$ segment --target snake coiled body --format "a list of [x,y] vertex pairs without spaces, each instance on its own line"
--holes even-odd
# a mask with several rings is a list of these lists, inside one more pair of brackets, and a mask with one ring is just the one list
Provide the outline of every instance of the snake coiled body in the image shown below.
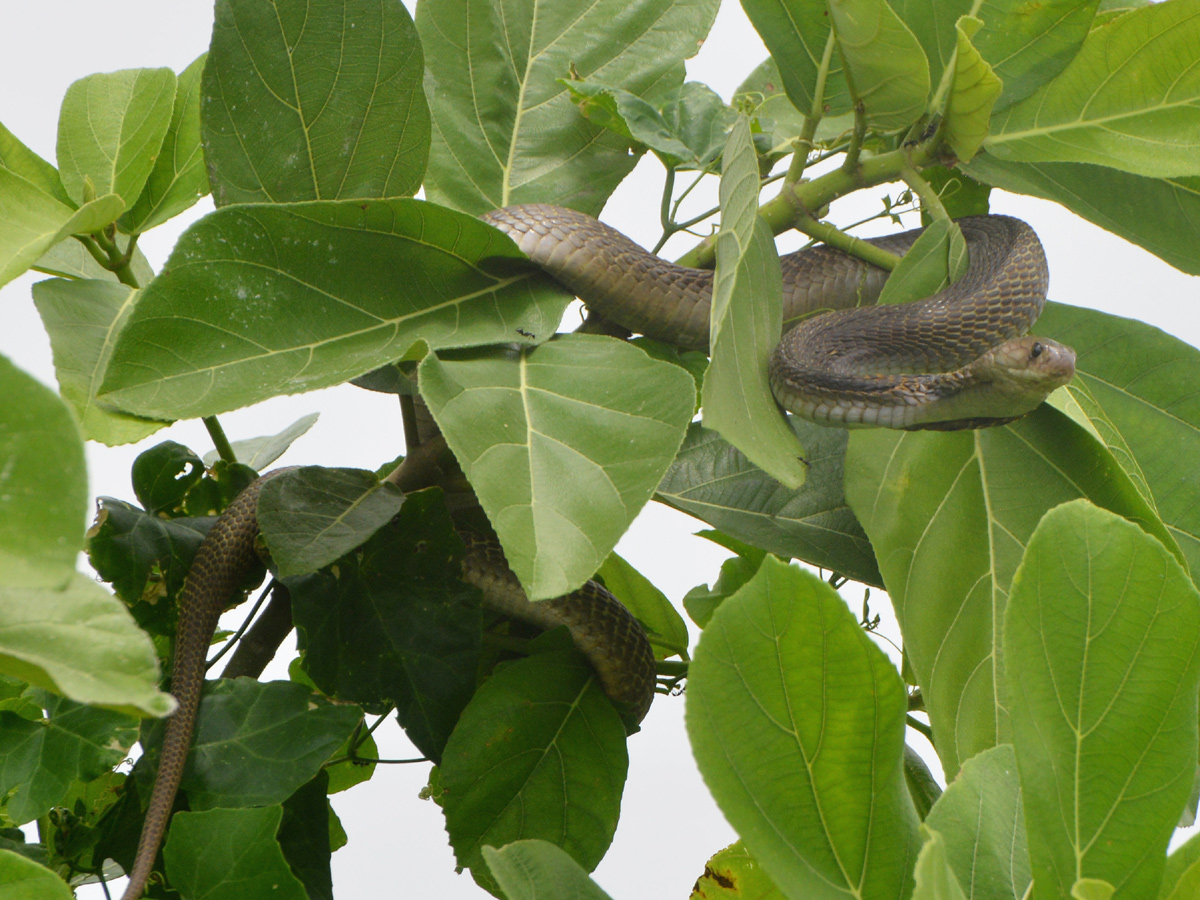
[[[970,266],[964,278],[932,297],[903,305],[873,306],[889,273],[825,245],[780,257],[783,274],[783,320],[787,331],[771,358],[769,375],[775,396],[784,408],[823,424],[952,429],[999,424],[1028,413],[1074,373],[1074,352],[1053,341],[1023,337],[1044,307],[1048,282],[1047,263],[1038,237],[1024,221],[1002,216],[979,216],[958,220],[969,248]],[[481,218],[510,236],[532,260],[605,317],[636,332],[688,348],[708,349],[713,272],[675,265],[653,255],[607,225],[574,210],[540,203],[494,210]],[[892,253],[905,254],[922,231],[916,230],[868,241]]]

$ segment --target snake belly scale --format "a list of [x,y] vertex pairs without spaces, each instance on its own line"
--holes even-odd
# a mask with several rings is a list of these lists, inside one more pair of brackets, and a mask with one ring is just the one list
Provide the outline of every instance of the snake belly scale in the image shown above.
[[[1023,336],[1043,308],[1047,284],[1046,261],[1036,234],[1020,220],[991,216],[960,220],[971,255],[970,269],[960,281],[930,299],[894,306],[866,307],[879,293],[888,273],[824,246],[782,257],[784,324],[801,323],[785,333],[769,365],[772,390],[783,407],[824,424],[949,429],[999,424],[1026,414],[1074,374],[1074,352],[1052,341]],[[713,274],[664,262],[596,219],[562,207],[534,204],[490,212],[482,219],[508,234],[531,259],[605,317],[629,329],[687,348],[707,350]],[[272,473],[253,483],[225,510],[197,551],[181,595],[172,686],[179,707],[167,723],[159,767],[124,900],[137,900],[143,892],[167,826],[193,734],[204,674],[206,653],[221,612],[256,561],[257,501],[261,485]],[[612,595],[593,582],[560,599],[530,604],[495,541],[464,532],[463,579],[480,588],[485,607],[547,628],[565,623],[613,704],[639,722],[653,698],[656,677],[653,653],[642,626]],[[901,255],[914,244],[918,230],[870,241]]]

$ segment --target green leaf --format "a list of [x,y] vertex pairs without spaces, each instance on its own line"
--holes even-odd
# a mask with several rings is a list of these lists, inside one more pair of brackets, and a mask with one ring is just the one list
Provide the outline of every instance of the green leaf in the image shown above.
[[747,118],[741,117],[731,133],[724,152],[721,185],[722,229],[717,238],[711,321],[711,363],[702,388],[702,403],[705,427],[718,432],[756,465],[788,487],[797,488],[805,481],[805,470],[800,458],[803,451],[779,410],[767,379],[767,364],[782,332],[780,268],[770,230],[757,216],[759,173]]
[[1150,177],[1200,175],[1200,67],[1196,67],[1195,48],[1200,42],[1200,0],[1174,0],[1135,10],[1090,33],[1077,54],[1059,76],[1036,93],[995,117],[985,148],[1001,160],[1092,163]]
[[[276,434],[231,442],[231,446],[238,460],[256,471],[262,471],[286,452],[294,442],[308,432],[318,419],[319,413],[310,413],[298,419],[286,428]],[[205,454],[203,461],[206,466],[212,466],[220,458],[218,452],[214,450]]]
[[361,720],[361,710],[349,704],[334,704],[302,685],[286,682],[261,683],[243,677],[207,684],[197,720],[196,731],[181,785],[193,810],[221,807],[247,807],[281,803],[315,775]]
[[163,427],[165,423],[112,411],[96,404],[95,395],[107,366],[115,340],[137,301],[138,291],[113,281],[50,279],[36,283],[32,289],[34,301],[49,336],[61,395],[70,405],[86,438],[112,446],[138,441]]
[[328,769],[323,769],[283,803],[283,815],[277,835],[284,856],[292,872],[303,882],[308,900],[333,900],[333,893],[330,860],[331,855],[330,818],[333,813],[326,795],[329,782]]
[[1178,546],[1191,572],[1200,573],[1200,454],[1200,401],[1190,386],[1200,382],[1200,350],[1142,322],[1085,309],[1050,303],[1038,323],[1038,331],[1075,347],[1081,363],[1075,380],[1084,386],[1104,418],[1093,413],[1093,423],[1124,468],[1151,491],[1155,511],[1170,533],[1165,546]]
[[1162,900],[1190,900],[1200,894],[1200,835],[1193,835],[1190,839],[1173,851],[1167,859],[1162,883],[1158,897]]
[[595,572],[652,494],[679,447],[694,408],[693,379],[679,367],[653,359],[621,341],[593,335],[565,335],[531,350],[490,349],[448,360],[428,355],[418,368],[421,391],[499,537],[509,564],[532,600],[557,597],[580,586]]
[[552,334],[568,299],[537,270],[517,268],[522,254],[509,240],[481,222],[422,201],[398,200],[227,207],[199,220],[181,237],[162,274],[145,289],[114,350],[101,393],[101,401],[150,417],[187,418],[243,407],[268,397],[336,384],[400,358],[419,340],[433,347],[467,346],[514,340],[518,333]]
[[622,557],[613,551],[595,574],[612,594],[617,597],[646,628],[648,637],[655,650],[655,657],[662,660],[674,655],[688,659],[688,634],[686,624],[665,595]]
[[1100,879],[1080,878],[1071,886],[1071,897],[1075,900],[1109,900],[1115,894],[1115,887],[1108,882]]
[[129,207],[138,198],[154,166],[171,122],[176,88],[176,76],[169,68],[133,69],[90,75],[73,83],[64,96],[58,126],[57,158],[60,175],[69,196],[81,205],[95,196],[117,194]]
[[954,76],[946,107],[943,125],[945,139],[960,161],[970,160],[976,153],[989,131],[989,123],[993,107],[1002,90],[1002,82],[972,43],[972,37],[977,34],[983,23],[973,16],[962,16],[956,24],[957,44]]
[[0,285],[7,283],[37,262],[50,247],[72,234],[96,231],[114,222],[125,208],[121,198],[112,194],[99,197],[77,210],[18,175],[0,167]]
[[306,467],[273,477],[263,485],[258,504],[258,519],[263,538],[281,577],[306,574],[322,568],[362,544],[397,513],[405,498],[395,485],[380,482],[374,474],[363,470]]
[[1071,163],[1026,163],[1002,162],[985,153],[976,156],[967,169],[972,175],[999,188],[1055,201],[1084,218],[1144,248],[1178,269],[1193,275],[1200,275],[1200,177],[1147,178],[1100,166]]
[[760,568],[766,552],[756,547],[745,545],[739,546],[732,540],[721,540],[728,537],[712,532],[700,532],[697,536],[709,537],[717,543],[734,551],[737,555],[722,562],[717,580],[712,586],[700,585],[689,590],[683,599],[684,607],[694,622],[702,629],[706,627],[717,607],[751,580]]
[[781,900],[785,896],[771,882],[757,862],[745,848],[740,840],[711,856],[705,865],[704,872],[694,886],[689,900]]
[[181,812],[174,815],[163,853],[170,884],[185,897],[209,900],[246,900],[259,897],[270,897],[279,900],[310,900],[302,884],[291,871],[276,838],[283,814],[282,807],[275,805],[256,809],[216,809],[200,812]]
[[0,167],[9,171],[65,205],[74,207],[75,205],[68,196],[56,168],[35,153],[25,145],[7,128],[0,124]]
[[609,900],[608,896],[568,854],[553,844],[542,840],[523,840],[510,843],[498,849],[487,845],[483,848],[482,855],[492,875],[508,900]]
[[644,99],[632,93],[593,82],[578,82],[562,79],[563,83],[581,112],[590,120],[620,135],[633,143],[641,144],[655,152],[667,167],[675,167],[684,162],[697,163],[690,148],[674,135],[658,110]]
[[[744,0],[742,6],[770,52],[770,62],[780,80],[774,83],[784,89],[793,107],[807,116],[813,109],[821,65],[831,30],[828,8],[824,0]],[[830,116],[838,116],[851,110],[854,104],[849,94],[840,56],[835,52],[828,67],[826,81],[822,95],[823,110]]]
[[205,474],[204,464],[190,448],[173,441],[164,441],[142,452],[136,459],[131,469],[132,486],[138,499],[150,514],[178,515],[182,509],[184,500],[190,491],[201,482]]
[[967,896],[960,885],[948,863],[945,841],[941,833],[923,825],[921,831],[925,838],[914,869],[915,885],[912,895],[913,900],[967,900]]
[[394,705],[399,721],[419,750],[437,762],[445,743],[476,685],[481,627],[478,592],[459,581],[461,547],[437,489],[408,494],[394,524],[379,530],[362,548],[321,573],[287,580],[307,673],[326,695],[364,704],[370,711],[382,713]]
[[933,296],[962,275],[967,263],[967,249],[965,239],[958,225],[946,218],[934,218],[905,254],[887,280],[876,302],[880,304],[904,303]]
[[59,586],[74,577],[76,558],[82,543],[82,531],[88,507],[86,469],[79,429],[66,406],[53,392],[0,356],[0,393],[6,401],[0,405],[0,458],[3,462],[3,489],[0,493],[0,586]]
[[63,804],[73,782],[88,782],[105,774],[120,763],[137,738],[137,720],[126,714],[91,707],[50,696],[38,698],[47,711],[46,717],[33,722],[12,712],[0,711],[0,795],[5,795],[4,815],[16,824],[25,824],[43,815],[54,806]]
[[1010,739],[1000,634],[996,625],[1004,614],[1011,582],[1025,545],[1045,511],[1080,496],[1135,520],[1167,546],[1175,542],[1110,453],[1088,431],[1045,404],[1029,416],[1010,425],[968,432],[899,434],[878,429],[852,433],[846,460],[846,495],[873,544],[904,637],[905,651],[921,688],[945,771],[951,778],[966,758]]
[[411,19],[403,4],[342,0],[317,4],[264,4],[251,0],[218,0],[212,42],[202,83],[204,151],[216,204],[397,197],[415,194],[424,174],[430,139],[429,112],[421,86],[424,69],[421,48]]
[[0,900],[73,900],[74,895],[68,887],[55,873],[39,864],[11,850],[0,848]]
[[[166,519],[147,513],[136,506],[109,498],[100,498],[97,521],[89,533],[88,550],[89,560],[103,580],[111,584],[118,596],[134,607],[134,615],[142,615],[149,606],[159,615],[170,620],[152,629],[153,634],[174,634],[174,609],[161,609],[169,604],[158,604],[163,597],[175,595],[181,587],[192,558],[214,519]],[[148,604],[137,604],[142,599],[149,600]],[[148,623],[143,619],[140,623],[145,629]]]
[[[943,166],[933,166],[921,170],[920,174],[938,194],[940,199],[950,218],[955,219],[967,216],[988,214],[991,187],[976,180],[965,174],[958,168],[951,169]],[[932,220],[924,210],[921,221],[928,226]]]
[[595,214],[637,160],[629,154],[627,140],[581,118],[560,78],[593,79],[651,101],[682,83],[682,59],[693,55],[713,24],[718,0],[598,0],[585,6],[536,3],[530,0],[497,5],[486,0],[441,0],[418,5],[417,24],[426,56],[426,87],[433,115],[433,147],[425,188],[431,200],[476,214],[514,203],[553,202]]
[[692,424],[684,443],[658,489],[657,499],[704,521],[734,537],[782,557],[795,558],[877,587],[883,585],[869,541],[843,496],[843,462],[849,431],[821,426],[790,416],[789,423],[804,446],[809,475],[800,489],[787,488],[748,461],[744,455],[714,432]]
[[689,671],[686,725],[699,768],[718,805],[764,870],[788,897],[807,900],[855,895],[865,898],[906,896],[911,889],[912,868],[917,852],[917,819],[902,773],[906,692],[897,671],[863,631],[834,590],[812,574],[767,556],[755,578],[718,608],[704,631]]
[[[1197,688],[1200,683],[1200,596],[1180,566],[1162,545],[1133,524],[1082,500],[1049,511],[1035,530],[1015,578],[1004,622],[1005,657],[1022,661],[1006,669],[1013,735],[1020,775],[1034,881],[1045,890],[1067,895],[1079,879],[1102,879],[1119,887],[1124,897],[1151,897],[1161,881],[1167,844],[1191,791],[1197,751]],[[1101,896],[1090,889],[1083,897]]]
[[563,80],[573,99],[585,116],[624,137],[653,151],[668,168],[703,169],[712,164],[722,151],[727,130],[738,117],[708,86],[694,82],[685,83],[661,110],[635,94],[592,82],[578,82]]
[[554,651],[520,659],[498,670],[477,690],[446,746],[441,768],[446,828],[459,865],[471,869],[475,880],[495,892],[482,855],[482,847],[536,837],[555,843],[588,871],[593,870],[610,844],[617,820],[628,763],[624,729],[613,707],[597,686],[586,663],[572,651]]
[[1003,82],[1003,92],[997,104],[997,111],[1023,99],[1055,77],[1073,59],[1092,24],[1097,0],[1046,0],[1033,4],[1020,0],[994,0],[984,5],[965,0],[940,0],[936,4],[914,0],[897,0],[892,6],[920,40],[930,62],[933,82],[939,82],[958,45],[956,23],[962,15],[978,16],[983,22],[982,28],[971,41]]
[[204,53],[178,75],[171,117],[162,145],[142,192],[117,223],[125,233],[144,232],[188,209],[210,190],[200,139],[200,83],[206,57]]
[[1026,897],[1031,877],[1016,759],[1011,744],[1000,744],[965,761],[958,774],[929,812],[924,825],[941,833],[944,841],[946,858],[970,900],[1022,900]]
[[885,0],[828,0],[830,18],[844,64],[846,76],[852,98],[861,103],[868,123],[882,130],[898,130],[911,124],[925,112],[930,86],[929,65],[920,43]]
[[75,700],[124,712],[162,716],[170,712],[174,704],[169,695],[157,692],[158,665],[150,639],[137,627],[124,605],[88,577],[76,573],[61,590],[44,587],[0,587],[0,671]]

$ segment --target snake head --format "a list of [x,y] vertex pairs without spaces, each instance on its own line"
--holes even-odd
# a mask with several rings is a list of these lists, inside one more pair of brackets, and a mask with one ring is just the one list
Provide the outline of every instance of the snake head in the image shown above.
[[994,382],[1001,382],[1015,395],[1028,396],[1035,406],[1056,388],[1068,383],[1074,377],[1076,356],[1073,349],[1055,341],[1030,335],[1011,339],[990,352]]

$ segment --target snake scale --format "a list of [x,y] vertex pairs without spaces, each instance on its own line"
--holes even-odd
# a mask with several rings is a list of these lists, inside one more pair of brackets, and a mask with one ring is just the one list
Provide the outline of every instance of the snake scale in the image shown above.
[[[772,389],[783,407],[821,423],[949,430],[999,424],[1028,413],[1074,373],[1074,351],[1052,341],[1024,336],[1045,305],[1048,269],[1038,237],[1026,223],[1000,215],[960,219],[972,261],[965,277],[931,298],[907,304],[871,307],[888,273],[824,246],[782,257],[785,323],[801,323],[785,333],[769,364]],[[538,265],[608,319],[631,330],[687,348],[707,349],[713,273],[669,264],[588,215],[558,207],[534,203],[488,213],[482,219],[507,234]],[[257,497],[266,475],[242,492],[219,518],[195,555],[181,597],[172,686],[179,707],[168,721],[156,779],[124,900],[140,898],[164,835],[193,734],[209,645],[221,611],[256,561]],[[530,604],[495,541],[464,532],[463,578],[481,589],[485,607],[549,628],[564,623],[596,672],[600,685],[617,706],[639,721],[649,708],[655,685],[654,656],[641,625],[613,596],[593,582],[560,599]],[[916,230],[870,241],[897,255],[907,251],[921,232]]]

